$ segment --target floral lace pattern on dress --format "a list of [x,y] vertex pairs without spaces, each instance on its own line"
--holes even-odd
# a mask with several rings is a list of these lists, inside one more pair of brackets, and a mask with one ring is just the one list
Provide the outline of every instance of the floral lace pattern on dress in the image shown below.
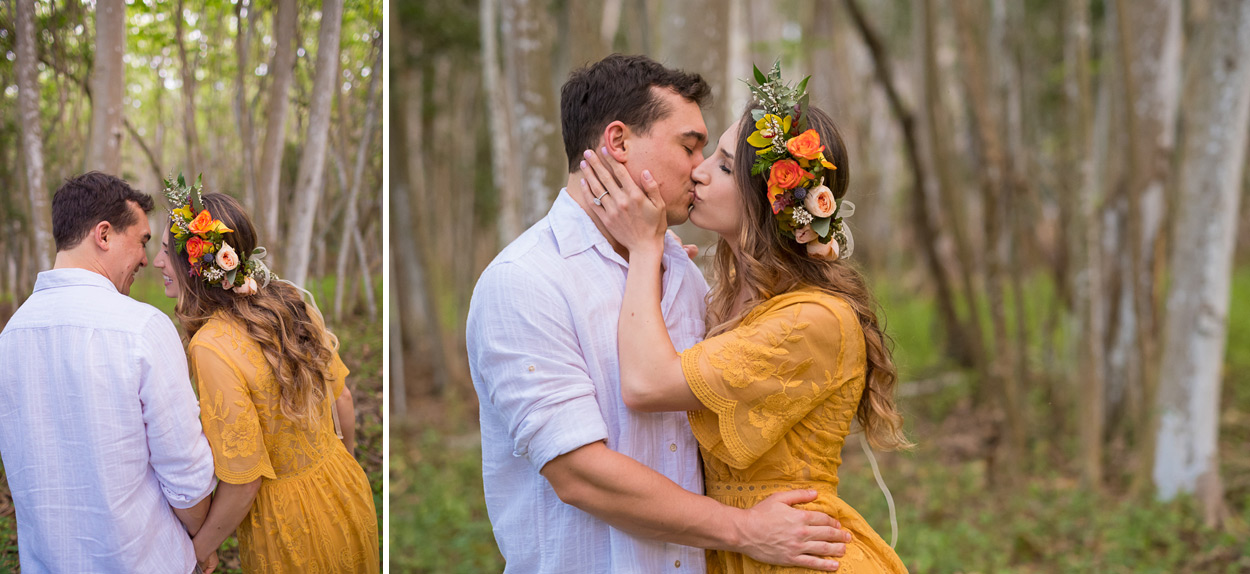
[[192,373],[198,387],[204,431],[213,450],[216,473],[223,483],[244,484],[264,477],[252,509],[237,530],[244,572],[375,572],[379,570],[377,521],[371,489],[363,470],[335,434],[331,412],[349,374],[336,352],[331,362],[326,399],[319,405],[316,419],[307,423],[291,421],[281,413],[279,388],[262,350],[241,326],[219,314],[204,324],[188,346]]

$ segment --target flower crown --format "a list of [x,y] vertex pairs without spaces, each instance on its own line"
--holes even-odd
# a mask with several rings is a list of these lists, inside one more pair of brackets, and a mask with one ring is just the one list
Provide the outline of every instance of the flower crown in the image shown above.
[[807,119],[808,99],[806,88],[810,75],[794,87],[781,82],[780,62],[776,62],[767,76],[754,66],[755,85],[748,83],[754,100],[762,109],[751,110],[756,130],[748,137],[748,143],[757,148],[757,158],[751,170],[751,176],[767,174],[767,195],[776,221],[783,234],[807,246],[808,253],[815,257],[832,260],[850,257],[854,248],[853,238],[843,219],[853,214],[854,206],[850,201],[837,201],[825,180],[837,167],[826,159],[818,131],[809,128]]
[[275,277],[262,260],[266,253],[264,247],[256,247],[242,263],[237,253],[226,241],[226,234],[234,233],[218,219],[214,219],[202,200],[202,175],[197,178],[194,185],[187,184],[181,172],[175,180],[164,179],[164,193],[170,204],[170,230],[174,238],[174,253],[185,254],[190,265],[189,276],[202,278],[208,284],[218,284],[224,289],[242,295],[251,295],[266,286]]

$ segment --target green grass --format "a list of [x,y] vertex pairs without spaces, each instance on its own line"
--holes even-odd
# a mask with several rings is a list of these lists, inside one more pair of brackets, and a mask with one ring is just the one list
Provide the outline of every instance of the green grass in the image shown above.
[[[353,394],[357,416],[356,457],[366,472],[373,494],[380,534],[382,530],[383,465],[382,446],[384,431],[382,416],[382,346],[383,336],[381,320],[360,316],[347,316],[341,324],[335,324],[331,317],[332,311],[334,283],[332,279],[310,281],[318,302],[340,342],[340,355],[350,370],[349,385],[354,387]],[[0,467],[0,572],[16,572],[18,568],[15,518],[6,482]],[[165,297],[159,274],[144,272],[139,275],[131,289],[131,297],[151,304],[173,317],[174,299]],[[240,574],[236,539],[232,536],[225,541],[219,554],[222,561],[218,571],[224,574]],[[377,277],[375,288],[376,300],[381,301],[381,278]],[[379,540],[379,557],[383,543]]]
[[[897,505],[900,536],[897,551],[913,573],[1014,573],[1027,574],[1085,572],[1128,573],[1184,572],[1217,573],[1250,572],[1250,537],[1243,528],[1250,516],[1250,384],[1250,268],[1242,268],[1234,276],[1222,409],[1220,454],[1227,501],[1236,520],[1230,532],[1207,529],[1195,500],[1184,497],[1165,503],[1109,488],[1097,493],[1080,487],[1074,462],[1062,453],[1075,452],[1076,439],[1055,429],[1035,429],[1030,471],[1008,487],[988,481],[984,459],[953,454],[943,441],[961,421],[974,382],[968,374],[956,374],[954,384],[939,391],[899,400],[918,448],[911,453],[876,453]],[[391,466],[392,504],[392,572],[499,572],[502,568],[486,516],[481,484],[480,447],[472,443],[471,423],[458,417],[442,417],[437,424],[393,430]],[[929,300],[884,283],[877,288],[903,383],[947,374],[954,368],[942,358],[935,313]],[[889,541],[889,511],[856,438],[849,440],[844,456],[839,493]],[[1033,372],[1062,373],[1064,365],[1050,363],[1040,350],[1042,338],[1053,337],[1057,357],[1063,358],[1064,333],[1044,334],[1040,327],[1054,297],[1051,287],[1030,282],[1026,289],[1030,334],[1029,361]],[[1032,392],[1030,408],[1045,410]]]

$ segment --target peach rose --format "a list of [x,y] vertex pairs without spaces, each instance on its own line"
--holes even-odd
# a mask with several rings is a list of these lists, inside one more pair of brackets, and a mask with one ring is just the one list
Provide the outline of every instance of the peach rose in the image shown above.
[[250,276],[245,278],[243,284],[234,288],[234,292],[239,295],[251,295],[257,293],[259,288],[255,280]]
[[809,129],[796,137],[791,139],[786,142],[786,148],[793,156],[804,159],[813,160],[820,158],[824,147],[820,142],[819,134],[813,129]]
[[815,231],[811,229],[810,224],[809,226],[805,226],[795,231],[795,238],[798,243],[805,244],[810,242],[818,238],[818,236]]
[[839,250],[838,245],[836,240],[832,240],[827,243],[821,243],[818,241],[814,241],[807,244],[807,249],[808,255],[820,260],[836,261],[838,258]]
[[216,259],[216,263],[222,270],[227,271],[235,269],[239,263],[238,257],[235,251],[227,244],[223,243],[222,248],[217,252]]
[[198,236],[192,236],[186,243],[186,250],[189,262],[194,263],[203,256],[206,246],[210,246],[210,244]]
[[214,224],[211,215],[207,209],[203,209],[188,225],[188,229],[191,233],[200,234],[206,233],[214,228]]
[[821,218],[832,216],[836,209],[836,201],[830,189],[823,185],[817,187],[809,190],[804,200],[804,208],[815,217]]

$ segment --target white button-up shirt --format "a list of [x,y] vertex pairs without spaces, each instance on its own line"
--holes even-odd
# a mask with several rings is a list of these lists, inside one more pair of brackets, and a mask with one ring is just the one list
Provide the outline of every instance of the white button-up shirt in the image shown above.
[[210,494],[215,484],[212,454],[200,425],[198,404],[189,382],[186,356],[171,320],[158,309],[120,294],[104,275],[81,269],[59,269],[39,273],[33,295],[17,310],[0,335],[0,452],[16,509],[20,563],[23,573],[67,572],[190,573],[195,567],[195,556],[188,534],[169,506],[188,509]]
[[[503,250],[481,275],[472,298],[467,327],[470,368],[480,402],[485,496],[495,536],[506,563],[506,573],[545,574],[612,574],[704,571],[704,550],[635,537],[561,501],[539,470],[553,458],[603,439],[608,447],[635,459],[694,493],[704,492],[697,447],[684,412],[646,413],[626,409],[620,394],[617,327],[628,266],[575,201],[563,190],[547,215]],[[703,312],[707,283],[679,244],[669,236],[665,243],[662,307],[667,328],[678,351],[697,343],[704,334]]]

